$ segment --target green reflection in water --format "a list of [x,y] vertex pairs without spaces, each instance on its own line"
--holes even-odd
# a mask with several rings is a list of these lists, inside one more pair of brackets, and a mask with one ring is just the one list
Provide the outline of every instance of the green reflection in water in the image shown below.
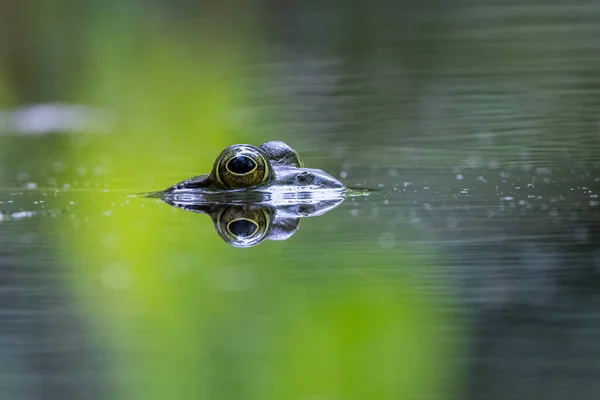
[[[68,252],[78,251],[85,271],[72,282],[88,313],[96,318],[93,324],[98,338],[109,343],[116,397],[126,399],[199,399],[238,398],[263,399],[338,398],[377,399],[446,396],[456,378],[450,361],[454,346],[444,341],[436,327],[447,325],[450,317],[425,293],[409,287],[410,282],[377,273],[377,266],[417,265],[410,252],[373,251],[371,246],[360,247],[323,244],[307,252],[293,244],[267,243],[259,248],[241,250],[228,247],[214,232],[209,220],[158,203],[130,204],[125,207],[122,192],[103,194],[85,191],[75,195],[88,222],[66,244]],[[113,188],[134,192],[161,189],[196,172],[208,171],[220,149],[237,142],[260,143],[232,121],[244,87],[237,66],[243,53],[229,41],[214,41],[195,52],[182,37],[115,24],[112,32],[92,33],[90,68],[81,96],[94,104],[115,111],[111,133],[73,140],[72,163],[105,171],[103,180]],[[350,271],[328,277],[296,279],[290,270],[316,266]],[[177,152],[183,147],[194,151]]]

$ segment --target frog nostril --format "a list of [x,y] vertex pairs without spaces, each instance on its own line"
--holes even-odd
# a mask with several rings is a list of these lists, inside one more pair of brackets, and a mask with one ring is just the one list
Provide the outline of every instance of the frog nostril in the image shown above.
[[308,185],[313,183],[315,178],[314,175],[308,172],[302,172],[296,176],[296,182],[299,184],[304,185]]

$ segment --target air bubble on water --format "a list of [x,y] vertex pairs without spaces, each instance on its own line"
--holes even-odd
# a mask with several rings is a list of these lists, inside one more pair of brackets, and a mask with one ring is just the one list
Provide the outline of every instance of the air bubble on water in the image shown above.
[[383,204],[388,205],[389,204],[389,200],[387,199],[386,198],[383,202]]
[[501,171],[500,174],[501,177],[504,178],[508,178],[512,175],[510,173],[505,171]]
[[477,176],[476,181],[478,182],[482,182],[487,183],[487,181],[484,176]]
[[37,188],[37,184],[34,182],[28,182],[26,186],[28,190],[33,190]]
[[470,168],[475,168],[479,165],[480,161],[477,157],[473,156],[469,156],[466,161],[467,166]]
[[71,187],[71,185],[67,183],[66,182],[63,186],[63,190],[65,190],[65,191],[70,189]]
[[13,212],[11,215],[11,219],[15,219],[16,220],[31,217],[33,216],[33,212],[29,211],[21,211],[17,212]]
[[461,180],[465,177],[461,174],[457,174],[456,177],[457,180]]
[[102,214],[105,216],[109,216],[113,213],[112,212],[111,210],[107,210]]
[[534,187],[534,184],[533,183],[529,183],[528,182],[527,187]]
[[384,184],[381,183],[376,186],[380,188],[385,186],[384,185]]
[[340,178],[344,179],[347,178],[348,174],[347,171],[344,170],[340,172]]
[[403,184],[405,188],[413,184],[410,182],[404,182]]
[[0,213],[0,221],[1,223],[4,219],[4,215],[1,211]]
[[595,200],[593,200],[589,202],[589,206],[595,207],[596,206],[600,205],[600,202]]
[[359,210],[355,208],[351,210],[350,213],[352,217],[357,217],[359,214]]
[[515,198],[512,196],[505,196],[500,199],[502,200],[507,201],[511,201]]

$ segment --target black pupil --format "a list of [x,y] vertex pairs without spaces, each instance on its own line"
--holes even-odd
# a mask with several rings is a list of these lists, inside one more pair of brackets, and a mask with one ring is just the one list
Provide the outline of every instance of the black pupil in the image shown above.
[[257,225],[250,221],[242,219],[233,221],[229,225],[229,229],[232,234],[238,237],[244,238],[250,236],[255,233],[257,229]]
[[234,173],[239,174],[245,174],[251,171],[256,167],[256,163],[253,160],[246,156],[236,156],[229,161],[227,165],[229,170]]

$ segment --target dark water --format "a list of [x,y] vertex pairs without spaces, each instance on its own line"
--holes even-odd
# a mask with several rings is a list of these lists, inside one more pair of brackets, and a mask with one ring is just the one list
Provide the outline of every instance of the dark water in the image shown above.
[[[193,4],[85,8],[37,13],[12,3],[0,4],[0,33],[10,38],[0,44],[0,399],[140,398],[447,399],[595,399],[600,393],[600,196],[600,41],[600,7],[593,2],[417,2],[340,4],[281,2],[232,11],[213,5],[207,10]],[[221,149],[234,143],[258,143],[281,139],[297,150],[308,167],[322,168],[349,186],[376,189],[368,196],[350,197],[323,215],[301,219],[298,230],[286,240],[269,240],[247,249],[234,248],[219,238],[210,217],[172,207],[158,200],[127,195],[162,189],[190,176],[207,172]],[[25,105],[55,103],[92,105],[73,113],[49,109],[25,113]],[[17,15],[24,24],[9,23]]]

